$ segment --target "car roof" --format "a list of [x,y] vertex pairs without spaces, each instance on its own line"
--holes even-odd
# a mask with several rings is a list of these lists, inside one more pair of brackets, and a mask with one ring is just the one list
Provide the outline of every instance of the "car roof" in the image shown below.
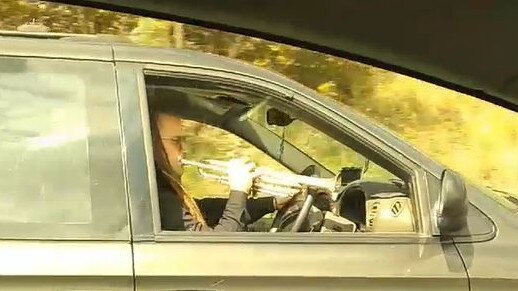
[[258,5],[253,1],[229,0],[223,4],[218,1],[171,0],[167,1],[141,0],[137,1],[115,0],[52,0],[56,2],[83,5],[116,11],[189,23],[276,41],[348,58],[420,79],[502,105],[513,110],[518,111],[518,39],[516,29],[518,25],[518,1],[501,0],[483,1],[426,1],[404,0],[391,1],[381,0],[359,1],[327,0],[317,1],[295,1],[269,2]]
[[33,38],[33,34],[19,33],[21,34],[7,33],[2,31],[0,34],[0,54],[4,56],[21,56],[34,57],[57,58],[91,60],[113,61],[113,56],[111,44],[105,43],[92,44],[79,42],[65,41],[58,39],[69,35],[59,35],[59,37],[55,35],[51,35],[47,38],[42,37],[37,34]]
[[269,80],[280,84],[288,82],[288,86],[292,88],[306,89],[302,85],[270,70],[262,69],[239,60],[204,52],[185,49],[148,47],[129,42],[126,38],[110,35],[99,35],[56,33],[28,33],[8,31],[0,31],[0,42],[2,43],[0,53],[5,56],[28,56],[37,57],[110,61],[124,61],[144,63],[182,66],[187,65],[191,67],[210,68],[222,71],[237,72],[241,74]]

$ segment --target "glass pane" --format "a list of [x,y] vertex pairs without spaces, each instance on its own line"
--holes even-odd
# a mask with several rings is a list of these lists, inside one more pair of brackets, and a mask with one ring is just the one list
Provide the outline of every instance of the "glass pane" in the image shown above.
[[282,136],[284,134],[284,138],[289,142],[325,167],[326,168],[336,174],[344,167],[358,167],[367,169],[364,175],[365,178],[382,179],[392,179],[398,178],[379,166],[369,161],[363,156],[346,146],[311,126],[299,120],[295,120],[289,125],[284,128],[284,133],[282,129],[274,130]]
[[38,59],[0,58],[0,237],[47,238],[105,238],[127,233],[127,223],[118,116],[113,65],[105,63]]
[[[20,66],[19,71],[0,71],[0,113],[3,117],[0,121],[0,159],[2,166],[0,170],[0,220],[5,222],[86,223],[91,222],[91,204],[89,186],[88,147],[87,139],[88,129],[86,122],[85,83],[80,76],[56,70],[49,69],[47,64],[11,60],[3,63],[8,68]],[[71,203],[76,207],[70,208]]]

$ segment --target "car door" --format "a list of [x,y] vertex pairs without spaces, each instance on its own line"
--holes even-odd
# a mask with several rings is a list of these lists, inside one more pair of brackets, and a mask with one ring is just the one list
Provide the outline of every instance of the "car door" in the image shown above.
[[[416,194],[413,198],[419,214],[419,226],[416,233],[402,234],[356,234],[341,233],[332,235],[321,233],[197,233],[161,231],[157,201],[156,185],[149,130],[149,119],[147,110],[145,70],[171,78],[175,74],[197,76],[201,79],[217,78],[234,84],[238,82],[246,86],[259,86],[269,90],[276,90],[283,96],[296,96],[287,89],[262,79],[207,69],[190,68],[184,64],[180,67],[118,61],[117,66],[120,95],[125,97],[121,108],[124,136],[131,141],[127,148],[128,179],[130,191],[130,202],[132,213],[134,261],[137,290],[325,290],[398,290],[402,289],[419,290],[443,288],[450,290],[468,290],[468,281],[460,257],[451,241],[430,236],[429,214],[426,210],[428,190],[425,182],[426,174],[418,165],[411,165],[413,183]],[[362,131],[344,117],[328,112],[325,118],[338,120],[342,125]],[[369,134],[361,131],[364,136]]]
[[[52,58],[5,56],[18,54],[31,55],[31,49],[52,52],[52,46],[42,47],[36,42],[21,46],[2,39],[2,55],[0,61],[0,255],[0,290],[133,290],[132,258],[120,139],[114,66],[112,62],[89,60],[76,60]],[[28,50],[21,51],[22,46]]]

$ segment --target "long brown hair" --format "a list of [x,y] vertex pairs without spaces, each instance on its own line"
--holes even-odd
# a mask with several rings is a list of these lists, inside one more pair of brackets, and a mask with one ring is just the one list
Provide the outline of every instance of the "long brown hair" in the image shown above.
[[192,196],[187,193],[181,184],[180,177],[173,174],[173,169],[169,161],[158,127],[158,112],[151,112],[151,131],[153,146],[154,158],[156,162],[157,168],[165,177],[173,191],[177,196],[185,209],[190,213],[195,221],[196,229],[199,229],[198,225],[206,226],[205,220],[198,206]]

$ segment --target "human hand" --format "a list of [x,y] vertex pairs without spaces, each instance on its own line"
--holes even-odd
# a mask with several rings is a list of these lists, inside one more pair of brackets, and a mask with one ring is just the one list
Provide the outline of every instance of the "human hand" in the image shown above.
[[247,163],[242,159],[233,159],[228,162],[227,170],[227,174],[229,185],[231,191],[239,191],[249,193],[250,189],[252,185],[254,176],[253,177],[252,171],[255,166],[253,163]]
[[299,196],[296,194],[293,195],[281,196],[274,197],[274,206],[275,210],[280,210],[286,206],[286,205],[291,204],[291,202],[295,200],[295,197]]

